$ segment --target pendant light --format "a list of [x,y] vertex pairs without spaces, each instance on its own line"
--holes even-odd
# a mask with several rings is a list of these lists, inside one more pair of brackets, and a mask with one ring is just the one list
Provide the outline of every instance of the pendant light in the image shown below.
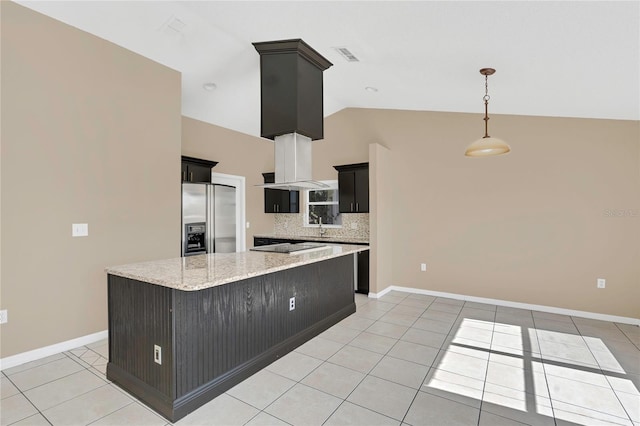
[[495,69],[491,68],[480,68],[480,73],[485,76],[485,94],[483,98],[485,106],[485,115],[484,119],[485,123],[485,135],[481,138],[469,145],[466,150],[465,155],[471,157],[479,157],[499,155],[508,153],[510,149],[509,145],[502,140],[488,135],[488,102],[490,98],[488,94],[488,76],[495,74]]

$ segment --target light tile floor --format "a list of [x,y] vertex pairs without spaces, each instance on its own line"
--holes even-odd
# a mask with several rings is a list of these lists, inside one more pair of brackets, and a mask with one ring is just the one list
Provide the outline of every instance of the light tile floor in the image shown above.
[[[640,328],[635,326],[392,291],[377,301],[356,294],[357,312],[181,420],[178,425],[542,425],[606,424],[640,426]],[[3,371],[1,377],[1,425],[168,425],[167,421],[106,379],[107,342],[103,341]]]

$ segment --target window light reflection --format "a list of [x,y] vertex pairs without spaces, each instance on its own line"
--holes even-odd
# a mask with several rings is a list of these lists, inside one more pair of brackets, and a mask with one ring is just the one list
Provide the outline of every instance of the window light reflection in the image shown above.
[[[625,398],[614,397],[621,392],[632,402],[640,400],[640,392],[634,383],[623,376],[627,374],[605,342],[599,338],[469,318],[463,318],[440,359],[434,366],[433,372],[423,385],[426,391],[447,397],[446,393],[453,394],[521,412],[535,413],[543,418],[570,420],[586,419],[608,421],[624,413]],[[584,402],[583,389],[591,385],[598,395],[598,415],[590,413],[594,408]],[[597,364],[591,365],[581,358],[582,353],[592,355]],[[570,390],[557,387],[558,377],[570,385]],[[551,405],[551,397],[564,409],[553,412]]]

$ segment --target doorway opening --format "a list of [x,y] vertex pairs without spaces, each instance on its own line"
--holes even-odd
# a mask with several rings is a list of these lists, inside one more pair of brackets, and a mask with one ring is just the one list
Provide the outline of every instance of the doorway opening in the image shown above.
[[242,252],[246,251],[246,229],[245,225],[246,221],[245,184],[246,179],[244,176],[240,176],[211,172],[211,182],[214,184],[218,184],[236,187],[236,252]]

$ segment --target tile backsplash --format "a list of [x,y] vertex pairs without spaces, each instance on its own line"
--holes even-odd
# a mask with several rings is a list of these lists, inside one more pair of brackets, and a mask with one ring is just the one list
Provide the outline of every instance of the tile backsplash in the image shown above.
[[[348,214],[342,214],[342,228],[326,228],[326,237],[343,237],[363,239],[369,239],[369,213],[350,213]],[[286,214],[280,213],[275,215],[274,231],[276,235],[291,236],[318,236],[318,227],[303,227],[304,217],[304,213],[290,214]]]

